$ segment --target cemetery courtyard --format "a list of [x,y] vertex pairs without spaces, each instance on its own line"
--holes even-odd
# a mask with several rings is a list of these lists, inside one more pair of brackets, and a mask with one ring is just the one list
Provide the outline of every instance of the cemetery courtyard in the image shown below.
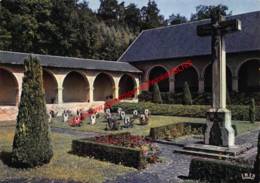
[[[0,131],[0,145],[1,149],[0,174],[0,180],[8,182],[18,182],[22,180],[37,182],[47,182],[51,180],[63,182],[69,181],[74,182],[117,182],[115,181],[124,182],[190,182],[194,182],[183,179],[183,177],[188,176],[189,166],[192,156],[190,156],[179,154],[174,154],[173,150],[178,149],[178,146],[162,144],[158,144],[161,151],[160,158],[160,162],[148,165],[147,169],[139,170],[133,168],[94,159],[95,158],[81,157],[70,153],[72,140],[74,139],[98,135],[106,133],[116,133],[129,131],[133,134],[147,136],[151,127],[155,127],[167,125],[174,123],[187,122],[200,123],[206,120],[202,118],[176,117],[172,116],[164,116],[152,115],[149,124],[145,126],[138,125],[137,121],[133,128],[125,129],[117,131],[109,131],[105,130],[106,124],[103,119],[98,120],[95,125],[90,125],[87,120],[81,127],[71,127],[60,119],[53,119],[52,125],[52,133],[51,133],[53,145],[54,155],[50,163],[41,167],[30,169],[16,169],[8,166],[8,153],[11,152],[15,126],[14,126],[15,122],[1,122]],[[241,143],[254,140],[256,145],[257,135],[257,130],[260,129],[260,123],[251,123],[247,121],[232,121],[237,126],[238,134],[237,142]],[[185,141],[190,141],[188,135],[187,138],[179,138],[179,143],[185,143]],[[180,175],[182,179],[178,179]]]

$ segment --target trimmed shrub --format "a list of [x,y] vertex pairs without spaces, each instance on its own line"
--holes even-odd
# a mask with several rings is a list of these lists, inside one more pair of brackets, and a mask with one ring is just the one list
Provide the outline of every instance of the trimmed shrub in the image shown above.
[[[164,139],[173,139],[184,136],[189,135],[205,135],[206,125],[205,123],[199,123],[181,122],[183,123],[179,123],[167,125],[151,128],[150,131],[149,138],[153,139],[151,140]],[[237,129],[235,125],[232,125],[233,128],[235,132],[235,135],[237,135]]]
[[162,99],[159,87],[157,83],[156,82],[153,86],[153,102],[156,103],[162,103]]
[[42,70],[41,66],[36,58],[29,57],[29,59],[25,60],[24,65],[25,65],[25,69],[22,88],[22,93],[19,107],[19,111],[17,119],[16,129],[13,143],[12,158],[12,162],[15,166],[22,167],[33,167],[42,165],[49,162],[53,155],[50,136],[49,132],[48,119],[47,115],[43,85]]
[[[114,134],[110,134],[110,135],[93,138],[82,139],[78,140],[72,140],[72,153],[82,156],[91,156],[97,159],[109,161],[113,163],[121,163],[127,166],[134,167],[138,169],[145,168],[146,164],[154,158],[157,159],[153,156],[158,156],[155,154],[147,159],[146,155],[141,148],[139,148],[140,145],[144,145],[145,140],[139,141],[142,137],[136,136],[132,136],[127,131],[126,133]],[[135,138],[130,142],[127,138]],[[131,143],[136,143],[133,148]],[[109,144],[102,142],[104,141],[109,142]],[[152,145],[151,144],[147,142],[148,145]]]
[[256,114],[255,100],[256,99],[252,98],[249,106],[249,121],[252,123],[256,122],[255,121],[256,116],[255,112]]
[[254,165],[254,169],[255,177],[256,182],[260,182],[260,132],[258,136],[257,152],[256,160]]
[[242,179],[242,174],[248,173],[252,173],[252,169],[249,165],[241,164],[236,163],[227,161],[219,160],[215,160],[196,158],[196,159],[191,160],[189,178],[193,179],[217,183],[217,182],[234,183],[238,183],[245,182],[247,181]]
[[183,104],[186,105],[192,105],[192,98],[188,83],[189,82],[185,82],[184,84],[183,95]]
[[[205,118],[206,114],[206,113],[210,107],[211,106],[205,105],[178,105],[160,104],[156,104],[148,102],[141,102],[137,103],[120,103],[111,107],[115,110],[119,107],[123,108],[123,109],[129,113],[133,113],[133,110],[144,111],[144,109],[149,109],[153,115],[157,115],[176,116],[190,117],[201,118]],[[231,111],[233,121],[234,120],[240,120],[249,121],[248,106],[235,105],[228,106],[228,107]],[[258,105],[256,108],[256,120],[260,121],[260,108]]]

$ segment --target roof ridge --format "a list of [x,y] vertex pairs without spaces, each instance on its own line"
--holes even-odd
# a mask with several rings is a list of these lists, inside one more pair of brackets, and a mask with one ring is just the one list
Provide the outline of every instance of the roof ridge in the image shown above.
[[[211,20],[209,19],[201,19],[203,20],[189,21],[187,22],[174,25],[170,25],[158,27],[144,30],[142,31],[144,32],[156,30],[163,29],[172,28],[185,25],[193,24],[203,22]],[[225,17],[232,17],[244,15],[249,14],[260,13],[260,10],[257,11],[249,12],[233,15],[228,15]]]

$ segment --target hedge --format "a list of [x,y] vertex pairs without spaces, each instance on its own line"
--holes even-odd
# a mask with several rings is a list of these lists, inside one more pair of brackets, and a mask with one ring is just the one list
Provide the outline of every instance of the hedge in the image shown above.
[[[160,104],[156,104],[149,102],[140,102],[138,103],[120,103],[112,107],[112,110],[116,110],[119,106],[120,107],[128,113],[132,113],[133,110],[143,111],[147,108],[151,111],[152,115],[156,115],[177,116],[189,117],[202,118],[206,118],[206,114],[207,110],[211,107],[208,105],[180,105]],[[233,121],[234,120],[239,120],[248,121],[249,119],[249,108],[248,106],[240,105],[233,105],[228,107],[231,111]],[[260,122],[260,106],[256,106],[256,120]]]
[[253,168],[248,165],[244,164],[238,164],[238,163],[221,160],[196,158],[191,161],[190,167],[189,178],[197,180],[200,180],[217,183],[220,182],[230,183],[228,182],[237,183],[246,182],[246,180],[242,180],[242,174],[248,173],[246,174],[248,174],[253,172]]
[[[170,135],[171,138],[176,138],[187,135],[203,135],[205,132],[206,128],[206,124],[204,123],[199,123],[181,122],[183,123],[178,123],[174,124],[166,125],[158,127],[151,128],[150,131],[149,137],[153,140],[162,139],[168,139]],[[235,135],[237,135],[237,129],[235,125],[232,125],[233,128],[235,132]]]
[[[96,143],[98,142],[93,141],[93,138],[88,138],[86,139],[73,140],[72,143],[72,153],[81,156],[86,156],[95,157],[96,159],[109,161],[116,164],[121,163],[121,164],[139,169],[145,168],[146,162],[141,151],[137,149],[118,146],[106,144]],[[128,134],[126,133],[122,133],[118,134],[114,134],[114,136],[123,135]]]

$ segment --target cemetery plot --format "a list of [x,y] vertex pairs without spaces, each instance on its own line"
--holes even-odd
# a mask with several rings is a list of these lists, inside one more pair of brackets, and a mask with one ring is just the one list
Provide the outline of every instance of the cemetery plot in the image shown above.
[[93,157],[97,159],[109,161],[116,164],[120,163],[127,166],[133,167],[139,169],[145,168],[148,163],[154,163],[158,161],[159,149],[156,145],[147,140],[143,137],[139,136],[134,136],[129,133],[121,133],[119,134],[109,135],[92,138],[73,140],[72,145],[72,153],[82,156],[88,156]]

